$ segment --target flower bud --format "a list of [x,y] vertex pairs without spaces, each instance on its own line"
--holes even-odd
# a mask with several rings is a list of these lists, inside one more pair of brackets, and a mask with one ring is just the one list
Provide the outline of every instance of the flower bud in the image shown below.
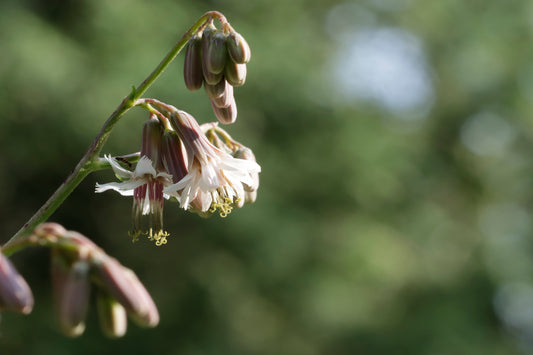
[[61,236],[65,234],[67,232],[65,228],[61,225],[57,223],[49,222],[45,223],[43,223],[39,225],[35,228],[33,233],[38,236],[40,237],[57,236]]
[[229,84],[233,86],[242,86],[245,82],[247,71],[246,64],[239,64],[232,62],[228,62],[225,67],[224,75]]
[[228,35],[226,42],[227,48],[229,55],[233,62],[240,64],[248,63],[250,59],[251,55],[251,51],[249,46],[243,36],[236,32],[233,32]]
[[[215,106],[220,107],[226,107],[230,105],[234,101],[233,92],[233,88],[225,79],[221,83],[214,86],[210,86],[206,84],[206,90],[208,93],[208,97],[210,97],[211,101]],[[212,87],[213,89],[208,91],[208,87]],[[222,87],[222,90],[219,88]]]
[[199,90],[201,87],[203,82],[202,61],[202,42],[200,37],[196,34],[189,40],[186,52],[184,63],[184,78],[185,84],[188,90],[193,91]]
[[99,262],[95,263],[98,278],[105,290],[125,308],[128,313],[135,321],[141,325],[151,327],[157,325],[159,319],[159,315],[156,307],[148,293],[144,287],[133,273],[132,271],[124,267],[114,258],[107,257]]
[[207,83],[211,85],[215,85],[220,82],[223,76],[223,71],[217,73],[213,72],[208,69],[209,67],[207,56],[208,51],[211,44],[211,39],[215,34],[217,30],[213,24],[209,24],[203,31],[202,36],[202,69],[204,80]]
[[160,319],[158,311],[151,297],[146,289],[139,280],[133,271],[126,269],[126,277],[130,278],[131,287],[135,289],[138,296],[141,300],[146,306],[147,312],[142,314],[140,313],[131,313],[129,314],[132,320],[138,325],[142,327],[154,327],[158,324]]
[[164,160],[168,171],[172,176],[173,182],[176,183],[186,176],[187,172],[187,160],[185,151],[182,143],[176,132],[172,131],[166,131],[163,136],[163,150]]
[[86,317],[89,301],[90,290],[89,271],[89,264],[84,260],[79,260],[70,265],[61,257],[59,253],[54,253],[52,260],[52,282],[58,317],[61,329],[65,335],[73,337],[81,335],[85,331],[85,326],[84,322]]
[[204,52],[206,68],[208,71],[214,74],[219,74],[223,72],[225,65],[227,56],[226,41],[226,36],[221,32],[216,31],[211,37],[206,52]]
[[102,330],[105,335],[111,338],[117,338],[121,337],[126,333],[127,327],[127,316],[124,307],[114,299],[102,291],[98,291],[96,298],[99,321]]
[[32,310],[34,303],[33,296],[31,290],[26,282],[18,272],[8,258],[3,255],[0,250],[0,305],[2,309],[4,309],[25,314],[29,314]]
[[219,98],[223,95],[227,86],[230,86],[228,85],[226,80],[222,80],[215,85],[211,85],[206,83],[204,87],[207,94],[207,95],[210,99]]
[[211,99],[211,105],[217,119],[223,124],[230,124],[235,122],[237,117],[237,108],[234,97],[232,95],[230,104],[226,107],[218,107]]
[[163,127],[157,118],[153,117],[144,122],[143,126],[142,135],[142,141],[140,155],[141,157],[145,156],[149,158],[156,169],[160,170],[162,167],[161,144],[162,137],[163,133]]

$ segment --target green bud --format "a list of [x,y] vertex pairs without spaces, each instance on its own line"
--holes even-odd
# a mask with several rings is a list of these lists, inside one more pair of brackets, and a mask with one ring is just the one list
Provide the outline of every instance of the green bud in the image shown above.
[[246,64],[239,64],[232,62],[228,62],[225,67],[225,77],[229,84],[233,86],[242,86],[245,82],[247,70],[246,68]]
[[99,316],[99,322],[102,330],[105,335],[111,338],[117,338],[121,337],[126,333],[127,327],[127,316],[124,307],[114,299],[107,294],[99,290],[96,297],[98,314]]
[[205,58],[205,63],[208,71],[214,74],[219,74],[223,72],[225,65],[227,56],[226,41],[226,36],[221,32],[215,32],[211,37],[208,46],[207,50],[204,54]]
[[236,32],[231,32],[227,38],[227,50],[232,61],[236,63],[241,64],[248,63],[251,57],[251,51],[249,46],[243,36]]
[[208,69],[208,64],[207,55],[211,42],[212,37],[214,36],[217,30],[215,26],[211,23],[203,30],[202,37],[202,69],[203,75],[205,82],[211,85],[215,85],[221,81],[223,74],[222,72],[217,73],[213,72]]
[[201,87],[203,82],[202,63],[202,42],[200,38],[196,33],[189,41],[186,52],[184,63],[184,78],[185,84],[188,90],[193,91],[199,90]]

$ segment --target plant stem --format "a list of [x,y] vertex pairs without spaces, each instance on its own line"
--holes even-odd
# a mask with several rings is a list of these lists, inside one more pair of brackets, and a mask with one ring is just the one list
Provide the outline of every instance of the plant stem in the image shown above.
[[137,105],[137,101],[155,81],[185,46],[193,34],[204,26],[213,18],[219,18],[221,22],[225,21],[224,16],[217,11],[208,12],[198,19],[194,25],[187,31],[173,47],[154,70],[138,87],[133,89],[130,95],[124,98],[122,102],[106,121],[88,150],[67,178],[51,196],[27,222],[22,227],[2,248],[4,250],[12,245],[16,240],[29,234],[34,230],[36,226],[45,221],[49,218],[87,175],[94,171],[102,169],[102,165],[98,157],[112,130],[120,118],[131,108]]

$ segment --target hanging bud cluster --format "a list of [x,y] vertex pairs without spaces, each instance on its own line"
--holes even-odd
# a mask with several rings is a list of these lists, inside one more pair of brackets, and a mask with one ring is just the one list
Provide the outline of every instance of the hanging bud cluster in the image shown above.
[[52,223],[45,223],[36,228],[33,235],[43,243],[47,241],[51,243],[51,276],[56,310],[61,330],[65,335],[73,337],[81,335],[85,329],[85,321],[89,305],[91,289],[96,293],[97,305],[101,328],[108,337],[121,337],[126,333],[128,317],[138,325],[144,327],[155,327],[159,321],[159,314],[153,301],[145,288],[132,271],[122,265],[115,259],[109,256],[100,248],[86,237],[75,231],[68,231],[58,224]]
[[245,81],[247,72],[246,65],[250,59],[251,53],[250,48],[244,38],[227,24],[221,30],[216,28],[211,20],[203,30],[194,34],[189,41],[184,64],[184,79],[187,88],[192,91],[199,90],[203,85],[211,103],[212,108],[218,120],[225,125],[235,122],[237,115],[237,108],[233,92],[233,87],[243,85]]

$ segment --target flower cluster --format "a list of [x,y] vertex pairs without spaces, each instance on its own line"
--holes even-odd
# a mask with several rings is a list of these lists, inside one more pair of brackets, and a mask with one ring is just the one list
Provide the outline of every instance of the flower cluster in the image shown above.
[[[258,175],[261,169],[250,149],[235,141],[215,123],[205,124],[203,129],[191,114],[153,99],[145,99],[144,103],[156,114],[157,119],[152,116],[143,126],[143,143],[139,161],[133,171],[127,170],[116,159],[106,156],[117,177],[123,181],[96,185],[96,192],[114,190],[125,196],[133,196],[133,237],[135,241],[140,234],[145,234],[158,245],[166,244],[168,233],[163,230],[162,215],[164,199],[176,199],[182,208],[206,217],[218,211],[221,217],[225,217],[235,208],[240,208],[246,203],[254,203],[259,183]],[[150,215],[149,227],[143,231],[141,220],[142,215]]]
[[217,29],[211,20],[201,32],[195,33],[190,40],[187,48],[184,66],[184,79],[187,88],[192,91],[200,89],[203,85],[210,100],[213,111],[220,122],[226,124],[235,122],[237,115],[237,109],[233,93],[233,87],[243,85],[245,81],[247,72],[246,65],[250,59],[251,55],[250,47],[242,36],[233,30],[229,24],[225,24],[222,30]]
[[[162,215],[164,199],[177,200],[183,209],[207,217],[218,211],[220,217],[225,217],[234,209],[255,201],[259,182],[258,175],[261,169],[250,149],[235,141],[215,123],[206,124],[202,128],[191,114],[154,99],[138,99],[135,104],[150,110],[150,118],[144,125],[140,158],[134,170],[129,170],[122,166],[118,160],[108,156],[105,157],[121,182],[115,182],[96,185],[96,192],[114,190],[123,195],[133,196],[133,241],[137,240],[139,235],[145,234],[159,246],[167,243],[168,234],[163,228]],[[224,124],[235,123],[237,110],[232,87],[243,85],[246,77],[246,64],[250,59],[250,49],[246,41],[225,20],[221,20],[222,29],[217,29],[210,17],[189,40],[184,65],[184,76],[186,87],[194,92],[204,86],[215,114],[219,121]],[[149,215],[149,225],[143,228],[142,218]]]

